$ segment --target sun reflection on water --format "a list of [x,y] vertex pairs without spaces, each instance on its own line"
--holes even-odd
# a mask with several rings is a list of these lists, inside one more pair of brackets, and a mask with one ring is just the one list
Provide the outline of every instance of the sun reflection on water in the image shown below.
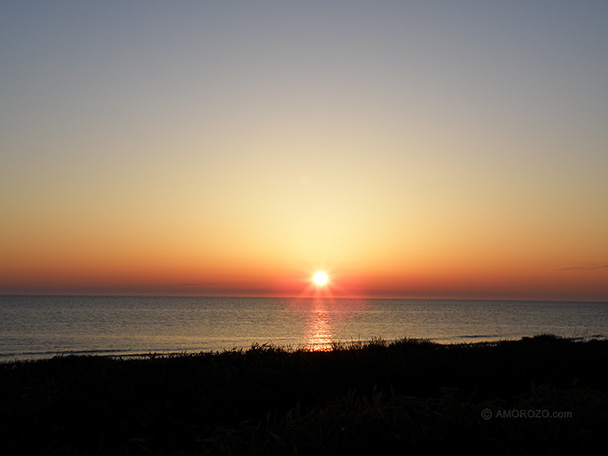
[[329,304],[326,300],[316,298],[312,300],[307,332],[307,346],[312,350],[325,350],[329,348],[332,341],[334,340],[332,330],[332,316],[330,311]]
[[353,327],[358,327],[362,310],[369,304],[363,300],[343,299],[336,299],[324,297],[297,299],[291,303],[292,309],[300,315],[304,328],[304,344],[307,349],[318,351],[331,349],[332,344],[351,340]]

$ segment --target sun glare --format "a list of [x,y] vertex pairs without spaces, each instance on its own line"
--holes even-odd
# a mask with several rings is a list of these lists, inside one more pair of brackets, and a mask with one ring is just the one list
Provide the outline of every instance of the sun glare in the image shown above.
[[328,277],[326,273],[320,271],[316,273],[315,274],[313,278],[314,283],[318,286],[322,286],[326,284],[328,280]]

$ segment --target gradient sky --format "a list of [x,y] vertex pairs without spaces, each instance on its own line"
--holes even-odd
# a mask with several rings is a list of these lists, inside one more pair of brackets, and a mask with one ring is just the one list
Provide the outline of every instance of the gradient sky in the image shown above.
[[305,291],[315,270],[327,270],[335,295],[415,297],[608,300],[608,3],[604,1],[381,1],[234,2],[2,1],[0,11],[0,293],[235,295],[297,295]]

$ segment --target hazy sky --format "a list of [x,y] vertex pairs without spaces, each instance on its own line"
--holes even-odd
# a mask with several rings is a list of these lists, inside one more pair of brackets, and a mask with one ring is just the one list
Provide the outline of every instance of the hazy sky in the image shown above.
[[328,271],[335,294],[379,296],[562,299],[608,299],[608,3],[604,1],[310,1],[236,2],[0,1],[0,293],[221,294],[296,295],[305,290],[315,269]]

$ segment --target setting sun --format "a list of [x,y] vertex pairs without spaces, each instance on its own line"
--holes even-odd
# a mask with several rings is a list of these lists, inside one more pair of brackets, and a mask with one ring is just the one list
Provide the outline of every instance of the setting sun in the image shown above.
[[326,273],[322,272],[316,272],[313,278],[314,283],[318,286],[322,286],[326,284],[328,280],[328,277]]

